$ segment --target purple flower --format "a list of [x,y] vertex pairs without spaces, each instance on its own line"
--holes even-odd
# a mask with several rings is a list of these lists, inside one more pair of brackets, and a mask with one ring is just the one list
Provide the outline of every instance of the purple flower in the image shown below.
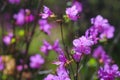
[[81,54],[77,52],[73,54],[73,57],[76,62],[79,62],[81,58],[82,54]]
[[107,19],[104,19],[101,15],[97,15],[99,16],[96,16],[96,18],[92,18],[91,21],[91,23],[94,25],[92,26],[96,28],[93,29],[96,29],[100,35],[100,37],[101,39],[106,38],[110,39],[111,38],[114,36],[114,31],[115,31],[114,27],[109,24]]
[[112,59],[107,55],[102,46],[98,46],[93,52],[93,57],[99,60],[101,64],[102,63],[107,64],[111,63]]
[[22,71],[23,70],[23,66],[21,65],[17,65],[17,67],[16,67],[18,71]]
[[12,40],[13,34],[12,33],[8,33],[8,35],[3,37],[3,42],[7,45],[9,45],[11,42],[11,38]]
[[88,38],[87,38],[84,36],[83,36],[78,39],[73,40],[73,43],[75,52],[86,54],[90,54],[91,50],[90,46],[91,47],[94,43],[93,41]]
[[52,51],[52,46],[46,41],[44,39],[43,43],[43,47],[42,45],[40,49],[41,51],[42,52],[43,52],[46,56],[51,49]]
[[47,20],[39,20],[39,22],[38,22],[40,26],[40,30],[41,30],[49,35],[50,33],[51,26],[48,24]]
[[43,79],[45,80],[59,80],[57,76],[50,74],[45,78]]
[[44,62],[44,60],[40,54],[36,54],[36,55],[30,57],[30,67],[34,69],[35,67],[37,69],[41,67],[41,66]]
[[53,49],[57,54],[58,52],[58,58],[60,62],[66,62],[67,60],[64,54],[64,52],[60,46],[59,41],[60,40],[57,40],[54,42]]
[[60,55],[61,53],[61,55],[64,54],[64,53],[61,47],[60,48],[59,40],[57,40],[54,42],[53,49],[54,51]]
[[10,2],[8,3],[15,4],[19,4],[20,2],[20,0],[7,0]]
[[12,17],[16,20],[16,24],[21,26],[22,25],[25,23],[29,23],[33,21],[34,21],[34,17],[31,13],[29,9],[20,9],[20,11]]
[[1,55],[0,57],[0,71],[4,69],[4,66]]
[[52,13],[50,9],[46,6],[44,6],[43,13],[41,14],[42,18],[42,19],[46,19],[47,18],[51,15],[52,15]]
[[100,34],[100,38],[103,39],[105,38],[110,39],[114,37],[114,32],[115,30],[113,26],[108,25],[108,26],[105,27],[103,32]]
[[105,64],[104,67],[100,67],[99,72],[98,70],[98,75],[100,79],[101,80],[115,80],[115,78],[120,77],[120,71],[118,71],[118,66],[115,64],[111,66],[107,64]]
[[90,39],[94,42],[94,44],[98,44],[97,43],[99,39],[98,34],[98,29],[96,29],[96,28],[92,26],[93,27],[90,27],[87,31],[86,29],[85,36]]
[[25,16],[25,22],[28,23],[34,21],[34,16],[31,14],[27,16]]
[[25,9],[25,22],[28,23],[35,21],[34,20],[34,16],[32,15],[30,10],[29,9]]
[[65,69],[63,64],[60,64],[58,68],[57,69],[57,75],[54,75],[50,74],[45,78],[43,79],[46,80],[72,80],[70,79],[68,74],[69,74],[67,70]]
[[16,24],[19,25],[23,25],[25,22],[25,13],[24,9],[22,9],[17,13],[19,14],[16,14],[13,16],[16,21]]
[[81,13],[82,9],[82,5],[80,3],[76,2],[71,6],[72,7],[66,8],[66,13],[68,17],[72,20],[76,21],[78,18],[78,16],[77,16],[80,11]]

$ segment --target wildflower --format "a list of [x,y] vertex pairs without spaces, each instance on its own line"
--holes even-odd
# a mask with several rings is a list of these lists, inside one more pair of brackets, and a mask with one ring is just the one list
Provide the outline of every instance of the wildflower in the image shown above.
[[97,59],[102,63],[107,64],[111,63],[112,59],[107,55],[102,46],[98,46],[93,52],[93,57]]
[[43,47],[42,45],[40,49],[41,51],[42,52],[43,52],[46,56],[51,49],[52,51],[52,46],[46,41],[44,39],[43,43]]
[[100,79],[101,80],[115,80],[115,78],[120,77],[120,71],[118,71],[118,66],[115,64],[111,65],[113,66],[106,64],[105,63],[104,67],[100,67],[99,72],[98,70],[98,75]]
[[39,20],[39,22],[38,22],[40,26],[40,30],[41,30],[49,35],[50,33],[51,26],[48,24],[47,20]]
[[41,67],[41,66],[44,62],[44,60],[40,54],[36,54],[36,55],[30,57],[30,67],[33,68],[37,69]]
[[25,22],[25,13],[24,9],[22,9],[17,13],[19,14],[16,14],[13,16],[16,21],[16,24],[19,25],[23,25]]
[[46,6],[44,6],[43,13],[41,14],[42,18],[42,19],[46,19],[47,18],[53,14],[51,10]]
[[67,15],[71,20],[76,21],[78,18],[78,16],[77,16],[79,12],[83,11],[82,10],[82,7],[80,3],[76,2],[71,6],[72,7],[66,8],[66,13]]
[[91,48],[90,47],[94,44],[92,40],[89,39],[84,36],[83,36],[78,39],[73,40],[73,43],[75,52],[78,52],[84,54],[90,54],[91,50]]
[[20,11],[12,17],[16,20],[16,24],[21,26],[22,25],[26,23],[30,23],[30,22],[34,21],[34,17],[31,13],[29,9],[20,9]]
[[91,21],[92,25],[93,23],[93,28],[94,26],[96,30],[97,28],[97,30],[100,35],[100,39],[106,38],[109,39],[113,37],[114,35],[114,31],[115,31],[113,26],[110,25],[107,19],[104,19],[101,15],[97,15],[99,16],[96,16],[96,18],[92,18]]
[[50,74],[45,78],[43,79],[46,80],[72,80],[70,79],[68,74],[69,74],[67,70],[65,69],[63,64],[60,64],[58,68],[57,69],[57,75]]
[[7,45],[11,44],[12,36],[13,38],[13,33],[7,33],[9,34],[3,37],[3,42]]

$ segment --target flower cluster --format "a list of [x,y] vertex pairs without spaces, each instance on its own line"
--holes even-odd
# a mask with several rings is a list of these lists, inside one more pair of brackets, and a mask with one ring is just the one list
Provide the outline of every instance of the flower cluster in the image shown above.
[[118,66],[115,64],[111,65],[113,66],[107,64],[105,65],[103,66],[105,67],[101,67],[98,72],[98,73],[100,80],[115,80],[115,78],[120,77],[120,71],[118,71]]
[[51,16],[53,14],[51,10],[46,6],[44,6],[43,13],[40,14],[40,15],[42,19],[41,18],[38,22],[40,27],[40,30],[44,32],[49,35],[50,35],[50,29],[52,28],[50,24],[48,24],[47,18]]
[[68,8],[66,8],[66,13],[68,17],[69,18],[74,21],[76,21],[78,18],[78,12],[79,14],[82,10],[82,6],[81,3],[80,3],[76,1],[77,2],[74,2],[72,6]]
[[16,15],[15,13],[13,17],[16,21],[16,24],[19,25],[23,25],[24,23],[28,23],[33,21],[34,19],[34,17],[31,13],[29,9],[20,9],[20,10]]
[[86,36],[90,38],[91,38],[96,44],[98,40],[106,39],[110,39],[113,38],[114,34],[114,27],[109,24],[107,19],[104,19],[101,15],[97,15],[99,16],[96,16],[96,18],[92,18],[91,21],[92,27],[89,28],[86,32]]

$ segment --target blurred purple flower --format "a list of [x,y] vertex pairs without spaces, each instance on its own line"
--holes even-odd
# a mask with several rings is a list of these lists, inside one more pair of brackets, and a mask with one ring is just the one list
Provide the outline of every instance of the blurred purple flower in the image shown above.
[[61,53],[61,55],[64,54],[64,53],[61,47],[60,48],[59,40],[57,40],[54,42],[53,49],[54,51],[60,55]]
[[40,54],[36,54],[36,55],[30,57],[30,67],[34,69],[35,67],[37,69],[41,67],[41,66],[44,62],[44,60]]
[[21,10],[17,13],[19,14],[16,14],[13,16],[16,21],[16,24],[19,25],[23,25],[25,22],[25,13],[24,9],[19,9]]
[[47,20],[39,20],[39,22],[38,22],[40,26],[40,30],[41,30],[49,35],[50,33],[51,26],[48,24]]
[[44,6],[43,13],[41,14],[42,18],[42,19],[46,19],[47,18],[51,15],[52,15],[52,13],[50,9],[46,6]]
[[107,64],[111,63],[112,59],[107,55],[102,46],[98,46],[93,52],[93,57],[99,60],[101,64],[102,63]]
[[11,42],[12,36],[13,38],[13,33],[7,33],[9,34],[3,37],[3,42],[7,45],[9,45]]
[[29,23],[33,21],[34,21],[34,17],[31,13],[29,9],[20,9],[20,11],[12,17],[16,20],[16,24],[21,26],[22,25],[25,23]]
[[17,67],[16,67],[18,71],[22,71],[23,69],[23,65],[17,65]]
[[43,46],[41,46],[40,51],[44,53],[46,56],[51,49],[52,51],[52,46],[45,40],[43,42]]
[[25,16],[25,22],[28,23],[34,21],[34,16],[31,14],[27,16]]
[[8,3],[15,4],[19,4],[20,2],[20,0],[7,0],[10,2]]
[[71,20],[76,21],[78,18],[77,14],[78,16],[78,12],[79,14],[82,10],[82,6],[81,3],[80,3],[76,1],[71,7],[67,8],[66,9],[66,13],[67,15]]
[[100,79],[101,80],[115,80],[115,78],[120,77],[120,71],[118,71],[118,66],[115,64],[111,66],[107,64],[105,64],[104,67],[100,67],[99,72],[98,70],[98,75]]

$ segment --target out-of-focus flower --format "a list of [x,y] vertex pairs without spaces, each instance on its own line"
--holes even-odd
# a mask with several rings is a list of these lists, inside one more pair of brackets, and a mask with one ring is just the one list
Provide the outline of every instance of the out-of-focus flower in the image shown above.
[[111,66],[107,64],[105,64],[104,67],[100,67],[99,72],[98,70],[98,75],[100,79],[101,80],[115,80],[115,78],[120,77],[120,71],[118,71],[118,66],[115,64]]
[[51,10],[46,6],[44,6],[43,13],[41,13],[42,19],[46,19],[53,14]]
[[46,56],[51,49],[52,51],[52,46],[46,41],[44,39],[43,43],[43,47],[42,45],[40,49],[41,51],[42,52],[43,52]]
[[33,21],[34,21],[34,17],[31,13],[29,9],[20,9],[20,11],[12,17],[16,20],[16,24],[19,25],[23,25],[25,23],[29,23]]
[[71,7],[67,8],[66,9],[66,13],[68,17],[72,20],[76,21],[78,18],[77,14],[78,16],[78,12],[79,14],[82,10],[82,7],[81,3],[77,2],[73,3],[73,5]]
[[7,45],[9,45],[11,42],[13,35],[13,33],[7,33],[9,34],[3,37],[3,42]]
[[16,24],[19,25],[23,25],[25,22],[25,13],[24,9],[22,9],[17,13],[19,14],[16,14],[12,17],[16,20]]
[[47,20],[39,20],[39,22],[38,22],[40,26],[40,30],[41,30],[49,35],[50,34],[50,30],[51,28],[50,24],[48,24]]
[[61,47],[60,48],[59,40],[57,40],[54,42],[53,49],[54,51],[60,55],[61,53],[61,55],[64,54],[64,53]]
[[14,4],[19,4],[20,2],[20,0],[8,0],[9,3]]
[[30,67],[33,68],[37,69],[41,67],[41,66],[44,62],[44,60],[40,54],[36,54],[36,55],[30,57]]
[[28,23],[35,21],[34,20],[34,16],[32,15],[30,10],[29,9],[25,9],[25,22]]
[[23,70],[23,66],[21,65],[17,65],[16,67],[18,71],[22,71]]
[[90,54],[91,50],[90,46],[91,47],[94,43],[93,41],[88,38],[87,38],[84,36],[83,36],[78,39],[73,40],[73,43],[75,52],[81,53],[84,54]]
[[99,60],[100,63],[108,64],[111,63],[112,59],[107,55],[102,46],[98,46],[94,51],[93,53],[93,57]]
[[0,71],[4,69],[4,66],[1,55],[0,57]]

